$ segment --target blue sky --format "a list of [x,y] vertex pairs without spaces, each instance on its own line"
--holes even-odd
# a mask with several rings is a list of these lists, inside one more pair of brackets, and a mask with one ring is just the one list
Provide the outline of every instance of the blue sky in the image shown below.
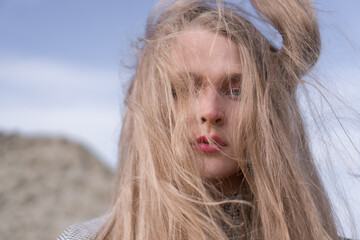
[[[155,1],[126,1],[64,0],[60,1],[38,0],[0,0],[0,131],[30,135],[63,136],[84,143],[108,165],[114,167],[116,163],[117,140],[121,125],[120,103],[122,102],[123,88],[129,78],[130,69],[122,67],[122,62],[132,63],[130,43],[142,34],[148,13]],[[342,96],[346,103],[360,112],[360,0],[317,0],[315,3],[322,33],[323,47],[321,58],[314,72],[329,89]],[[359,220],[360,217],[360,191],[359,182],[354,182],[348,175],[342,177],[346,192],[350,193],[351,203]],[[350,122],[349,128],[356,142],[360,144],[359,129],[353,131]],[[359,163],[359,155],[351,153]],[[341,112],[342,107],[335,104],[335,108]],[[348,113],[344,113],[343,119],[350,118]],[[346,168],[338,172],[346,173]]]
[[120,126],[120,106],[122,91],[123,79],[128,77],[128,70],[121,67],[121,63],[127,59],[131,59],[130,43],[143,33],[145,21],[153,1],[131,1],[131,4],[124,4],[119,1],[97,1],[79,0],[75,1],[19,0],[2,0],[0,4],[0,104],[1,113],[0,129],[7,131],[17,131],[28,134],[63,135],[85,143],[111,166],[115,166],[117,137]]

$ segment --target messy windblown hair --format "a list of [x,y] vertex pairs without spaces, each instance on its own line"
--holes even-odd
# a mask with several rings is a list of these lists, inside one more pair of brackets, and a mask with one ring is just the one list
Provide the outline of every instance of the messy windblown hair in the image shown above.
[[[264,22],[273,26],[282,37],[281,47],[274,46],[254,26],[249,19],[250,14],[236,5],[222,1],[200,0],[178,0],[160,4],[149,18],[137,61],[136,71],[131,81],[125,100],[126,106],[119,146],[118,176],[113,208],[106,223],[99,231],[97,239],[143,240],[174,239],[204,240],[209,239],[337,239],[338,235],[331,206],[314,164],[296,97],[296,90],[303,77],[316,64],[320,51],[320,35],[311,0],[250,0]],[[241,98],[238,102],[237,122],[230,140],[235,151],[233,158],[238,162],[239,170],[244,177],[244,182],[239,186],[237,194],[229,198],[213,195],[218,190],[205,181],[194,163],[195,154],[187,142],[186,117],[185,107],[191,100],[191,86],[176,75],[172,52],[176,45],[176,38],[181,32],[194,27],[200,28],[225,37],[235,43],[239,52],[243,76]]]

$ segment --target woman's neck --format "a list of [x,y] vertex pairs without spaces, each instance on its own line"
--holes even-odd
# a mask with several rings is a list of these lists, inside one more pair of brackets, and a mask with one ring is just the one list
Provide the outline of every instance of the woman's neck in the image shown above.
[[236,195],[243,193],[247,193],[248,191],[248,184],[246,184],[246,181],[242,173],[238,173],[236,174],[225,178],[217,179],[211,179],[209,183],[216,188],[217,192],[214,197],[216,198],[214,199],[232,198]]

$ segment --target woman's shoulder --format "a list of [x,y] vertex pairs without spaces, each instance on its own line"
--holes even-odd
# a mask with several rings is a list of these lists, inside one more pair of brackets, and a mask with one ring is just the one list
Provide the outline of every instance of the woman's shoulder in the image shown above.
[[61,235],[57,237],[57,240],[92,240],[95,238],[96,234],[101,226],[106,222],[107,216],[105,216],[107,215],[96,218],[83,222],[76,223],[72,225],[65,229]]

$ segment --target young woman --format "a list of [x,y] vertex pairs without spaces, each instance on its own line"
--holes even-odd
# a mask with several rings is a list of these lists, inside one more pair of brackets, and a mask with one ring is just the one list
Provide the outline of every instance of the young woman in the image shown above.
[[302,78],[317,61],[320,50],[319,31],[311,0],[251,0],[252,4],[262,17],[282,35],[281,47],[273,46],[253,25],[248,14],[238,6],[220,1],[200,0],[177,0],[162,5],[150,16],[140,50],[135,72],[125,98],[126,108],[120,140],[117,186],[112,211],[104,217],[70,227],[57,239],[198,239],[337,239],[339,235],[327,194],[320,180],[309,149],[307,136],[297,102],[296,93],[297,86],[303,82]]

